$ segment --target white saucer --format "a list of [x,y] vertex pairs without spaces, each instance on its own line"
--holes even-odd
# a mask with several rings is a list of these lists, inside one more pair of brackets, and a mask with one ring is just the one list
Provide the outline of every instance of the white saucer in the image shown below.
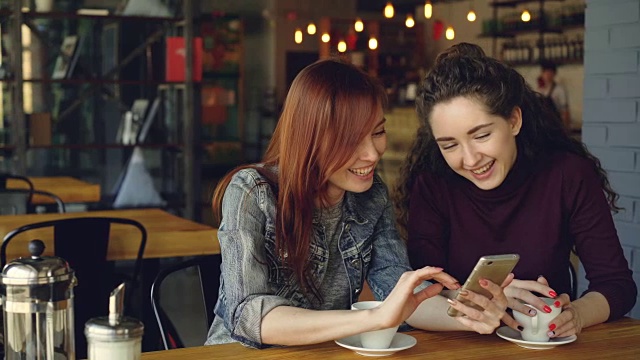
[[553,348],[559,345],[567,344],[573,342],[577,339],[576,335],[566,337],[552,338],[547,342],[527,341],[523,340],[519,332],[507,326],[504,326],[499,328],[496,332],[498,336],[504,339],[514,343],[524,348],[540,350],[549,349]]
[[361,343],[358,335],[355,335],[341,339],[335,340],[336,344],[351,350],[361,355],[368,356],[387,356],[399,351],[411,348],[417,343],[417,340],[413,337],[409,335],[400,333],[396,333],[389,348],[383,349],[370,349],[361,347]]

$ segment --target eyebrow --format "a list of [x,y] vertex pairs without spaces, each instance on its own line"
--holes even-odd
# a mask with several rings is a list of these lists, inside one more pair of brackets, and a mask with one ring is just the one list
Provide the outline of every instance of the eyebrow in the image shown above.
[[[467,134],[470,135],[482,129],[490,126],[494,124],[492,123],[485,123],[487,124],[482,124],[474,127],[467,131]],[[445,141],[449,141],[456,140],[452,137],[440,137],[435,139],[437,140],[435,141],[440,142]]]

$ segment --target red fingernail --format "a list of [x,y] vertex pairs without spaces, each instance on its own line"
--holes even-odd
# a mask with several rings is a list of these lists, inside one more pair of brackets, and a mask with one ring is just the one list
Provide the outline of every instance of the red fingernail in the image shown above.
[[556,308],[560,308],[561,304],[560,301],[556,301],[555,300],[554,305]]
[[550,297],[554,298],[558,295],[557,294],[556,292],[552,290],[552,291],[549,292]]
[[551,313],[552,311],[552,310],[549,306],[545,305],[544,308],[543,308],[546,313]]
[[480,283],[482,286],[486,286],[488,285],[488,281],[486,279],[482,279],[481,278]]
[[551,331],[555,330],[556,326],[555,324],[551,324],[550,323],[549,328]]

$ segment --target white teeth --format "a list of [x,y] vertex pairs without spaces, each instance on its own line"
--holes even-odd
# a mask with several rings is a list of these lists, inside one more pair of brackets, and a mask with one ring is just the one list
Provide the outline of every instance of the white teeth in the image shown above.
[[358,169],[349,169],[349,171],[359,176],[365,176],[369,174],[374,168],[374,166],[370,166],[370,167]]
[[488,164],[479,169],[475,170],[470,170],[475,174],[480,175],[484,173],[490,169],[493,164],[495,160],[493,161],[492,161]]

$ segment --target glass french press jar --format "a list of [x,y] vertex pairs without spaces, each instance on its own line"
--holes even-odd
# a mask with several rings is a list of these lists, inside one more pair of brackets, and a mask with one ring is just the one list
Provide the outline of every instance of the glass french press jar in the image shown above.
[[5,266],[0,277],[4,324],[5,360],[75,360],[73,288],[76,284],[74,272],[64,259],[57,257],[41,256],[44,250],[44,243],[39,240],[32,240],[29,245],[30,257],[16,259]]

